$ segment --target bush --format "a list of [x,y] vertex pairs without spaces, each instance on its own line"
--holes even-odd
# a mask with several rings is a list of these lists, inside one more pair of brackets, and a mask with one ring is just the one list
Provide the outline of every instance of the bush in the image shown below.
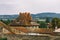
[[7,40],[7,38],[0,38],[0,40]]

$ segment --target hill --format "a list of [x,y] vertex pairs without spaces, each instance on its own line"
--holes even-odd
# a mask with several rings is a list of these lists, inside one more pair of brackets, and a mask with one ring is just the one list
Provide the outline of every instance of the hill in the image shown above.
[[[50,19],[55,18],[60,18],[60,14],[56,13],[48,12],[43,12],[45,13],[40,13],[32,14],[30,15],[34,18],[43,18],[43,19],[47,17],[52,18]],[[14,19],[18,17],[18,15],[0,15],[0,19],[6,20],[7,19],[11,19],[9,20]]]
[[44,18],[48,17],[53,18],[60,18],[60,14],[55,13],[45,12],[46,13],[42,13],[32,14],[33,18],[38,18],[36,17],[40,18]]

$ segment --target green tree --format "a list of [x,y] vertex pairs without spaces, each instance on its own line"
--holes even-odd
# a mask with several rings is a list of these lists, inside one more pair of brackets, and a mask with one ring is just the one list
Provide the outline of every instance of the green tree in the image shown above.
[[8,25],[11,21],[12,20],[7,19],[9,20],[2,20],[1,18],[0,22],[1,21],[6,24]]
[[58,18],[53,18],[51,24],[52,24],[52,28],[56,29],[54,28],[57,26],[58,28],[59,20]]
[[58,26],[59,29],[60,27],[60,18],[58,21],[57,27]]
[[47,26],[45,22],[41,22],[40,24],[40,28],[47,28]]
[[47,28],[46,22],[40,21],[38,21],[36,22],[40,24],[39,28]]
[[49,23],[50,22],[49,17],[46,17],[46,23]]

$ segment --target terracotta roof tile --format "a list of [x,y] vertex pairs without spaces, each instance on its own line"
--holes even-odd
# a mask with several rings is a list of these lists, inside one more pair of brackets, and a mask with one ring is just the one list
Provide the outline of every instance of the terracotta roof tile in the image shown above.
[[52,33],[54,31],[51,29],[42,28],[34,29],[34,31],[27,29],[24,27],[19,27],[21,28],[16,28],[16,29],[26,33],[31,33],[29,32],[38,33]]
[[14,29],[19,30],[23,32],[28,33],[29,32],[28,29],[27,29],[24,27],[18,27],[20,28],[16,28]]
[[53,29],[49,29],[43,28],[38,28],[40,29],[35,29],[35,32],[42,33],[52,33],[53,31]]

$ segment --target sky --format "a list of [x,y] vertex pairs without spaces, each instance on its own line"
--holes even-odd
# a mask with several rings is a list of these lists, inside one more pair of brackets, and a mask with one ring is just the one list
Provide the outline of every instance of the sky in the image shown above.
[[19,12],[31,12],[29,13],[34,14],[44,12],[53,12],[60,13],[60,0],[0,0],[0,12],[1,16],[3,13],[3,15],[12,14],[19,14]]

